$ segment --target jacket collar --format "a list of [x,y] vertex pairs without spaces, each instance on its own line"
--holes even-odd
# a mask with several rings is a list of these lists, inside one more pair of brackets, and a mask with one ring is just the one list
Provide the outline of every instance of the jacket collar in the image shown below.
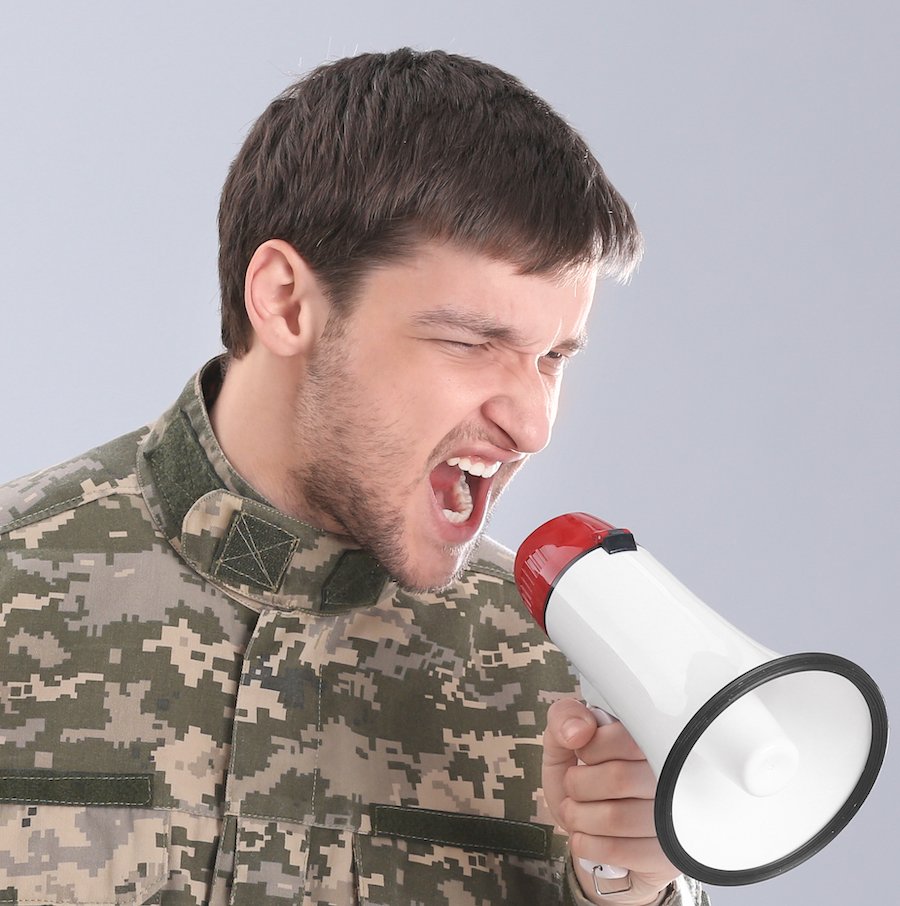
[[334,612],[372,605],[393,590],[386,570],[367,552],[351,545],[347,539],[322,531],[278,511],[233,469],[216,441],[207,410],[221,387],[224,359],[213,359],[188,383],[178,400],[151,428],[139,447],[137,466],[142,493],[157,525],[179,555],[204,578],[254,609],[269,608]]

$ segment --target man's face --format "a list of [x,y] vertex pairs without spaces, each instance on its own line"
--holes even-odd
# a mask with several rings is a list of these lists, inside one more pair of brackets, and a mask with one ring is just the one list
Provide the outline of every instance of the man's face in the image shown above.
[[299,394],[296,441],[298,465],[292,477],[293,508],[324,529],[348,535],[372,552],[402,585],[413,590],[446,586],[465,564],[501,491],[529,455],[543,448],[550,438],[565,361],[581,347],[595,282],[592,274],[563,280],[517,274],[513,266],[446,245],[427,245],[409,260],[374,270],[366,279],[353,312],[343,322],[338,335],[320,339]]

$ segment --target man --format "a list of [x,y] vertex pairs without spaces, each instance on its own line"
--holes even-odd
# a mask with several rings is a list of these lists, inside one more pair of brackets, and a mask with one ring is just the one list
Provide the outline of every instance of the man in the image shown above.
[[[699,901],[703,894],[668,863],[652,833],[653,776],[622,727],[599,728],[579,701],[567,664],[524,615],[511,580],[509,554],[481,535],[489,510],[520,465],[548,442],[565,362],[582,347],[596,276],[627,274],[641,247],[631,214],[579,137],[520,83],[493,67],[460,57],[403,50],[343,60],[316,70],[273,102],[255,125],[230,170],[219,210],[224,359],[206,365],[158,422],[52,469],[15,481],[0,492],[0,602],[2,609],[0,787],[0,899],[37,903],[646,903]],[[631,869],[625,880],[605,881],[592,869],[608,861]]]

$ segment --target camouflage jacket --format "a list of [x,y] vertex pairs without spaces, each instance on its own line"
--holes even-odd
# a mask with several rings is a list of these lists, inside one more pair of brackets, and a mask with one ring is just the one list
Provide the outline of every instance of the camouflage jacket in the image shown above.
[[370,555],[273,509],[230,467],[213,436],[204,402],[219,386],[219,368],[206,367],[158,422],[70,461],[0,488],[0,903],[167,904],[456,904],[585,902],[567,874],[565,840],[553,830],[540,790],[541,732],[549,703],[576,690],[565,660],[532,624],[515,595],[507,551],[484,541],[465,576],[446,593],[414,596],[399,590]]

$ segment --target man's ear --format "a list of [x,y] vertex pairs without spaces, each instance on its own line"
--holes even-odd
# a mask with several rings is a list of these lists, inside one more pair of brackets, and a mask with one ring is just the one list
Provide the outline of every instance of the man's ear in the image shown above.
[[329,303],[316,277],[306,262],[288,242],[272,238],[256,248],[247,269],[245,279],[245,306],[257,341],[274,355],[285,357],[308,353],[324,329],[329,311]]

